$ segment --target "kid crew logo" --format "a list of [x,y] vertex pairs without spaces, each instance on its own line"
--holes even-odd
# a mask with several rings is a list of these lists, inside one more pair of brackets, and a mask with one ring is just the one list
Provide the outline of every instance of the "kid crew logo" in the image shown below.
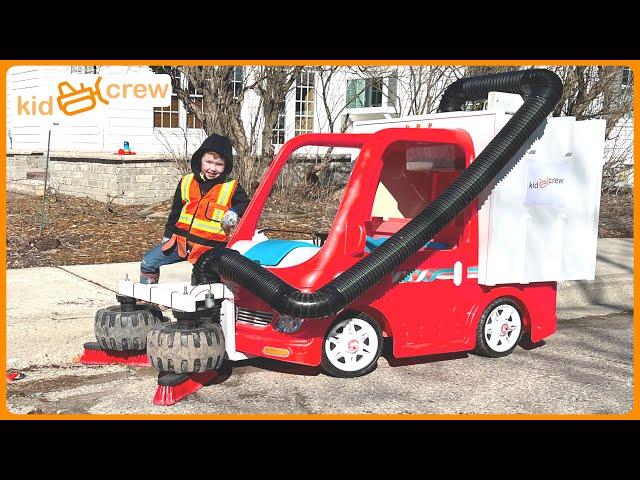
[[172,91],[171,81],[169,75],[157,74],[142,74],[122,76],[118,75],[82,75],[76,74],[54,79],[31,95],[18,95],[16,99],[17,115],[21,118],[46,117],[71,117],[88,112],[98,113],[101,106],[121,107],[131,108],[135,107],[144,108],[170,106]]
[[528,189],[541,189],[551,185],[560,185],[564,183],[564,178],[552,177],[545,177],[547,178],[542,178],[533,181],[529,181]]
[[526,192],[525,201],[525,205],[544,205],[561,207],[567,204],[571,188],[568,164],[566,162],[552,161],[540,163],[541,162],[530,161],[527,170],[527,177],[525,187]]

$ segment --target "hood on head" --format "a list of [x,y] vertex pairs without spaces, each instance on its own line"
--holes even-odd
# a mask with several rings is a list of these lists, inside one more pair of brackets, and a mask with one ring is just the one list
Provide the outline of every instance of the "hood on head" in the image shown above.
[[200,174],[201,172],[201,159],[205,152],[212,151],[219,153],[225,160],[225,169],[219,178],[223,178],[231,173],[233,166],[233,160],[232,145],[230,139],[224,136],[216,134],[209,136],[192,156],[191,161],[191,167],[197,179],[201,180]]

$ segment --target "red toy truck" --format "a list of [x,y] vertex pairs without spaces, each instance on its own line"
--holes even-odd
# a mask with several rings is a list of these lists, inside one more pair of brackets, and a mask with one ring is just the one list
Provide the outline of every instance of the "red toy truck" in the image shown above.
[[[296,289],[315,292],[378,248],[442,193],[475,158],[470,136],[464,131],[436,129],[388,129],[370,135],[328,134],[311,134],[297,137],[286,144],[273,162],[228,247],[260,263]],[[556,283],[548,282],[525,285],[506,285],[490,288],[478,285],[478,226],[477,205],[475,201],[409,258],[384,275],[382,279],[338,314],[300,322],[285,316],[289,330],[300,328],[288,334],[280,315],[262,299],[238,284],[231,284],[239,316],[236,326],[236,349],[247,354],[270,357],[312,366],[320,365],[330,374],[348,377],[362,375],[373,369],[382,349],[383,337],[392,337],[394,357],[407,357],[475,349],[489,356],[504,356],[514,350],[525,330],[535,342],[553,333],[556,326]],[[270,189],[284,164],[293,152],[304,145],[328,145],[336,147],[357,147],[361,149],[328,236],[322,246],[304,246],[294,241],[270,240],[255,242],[251,240]],[[446,166],[420,171],[406,169],[407,150],[419,149],[429,156],[429,148],[451,156],[439,158]],[[372,211],[380,184],[392,196],[403,216],[399,218],[375,216]],[[263,318],[272,318],[265,326]]]
[[[128,323],[124,336],[106,327],[105,313],[96,317],[96,336],[103,352],[123,351],[121,337],[129,347],[137,334],[138,346],[146,346],[151,363],[162,372],[183,375],[171,385],[219,368],[225,355],[232,361],[257,356],[320,367],[328,374],[343,377],[362,376],[375,368],[385,338],[390,337],[395,358],[471,350],[496,358],[511,353],[524,336],[536,343],[556,331],[556,281],[592,275],[596,258],[566,263],[567,251],[581,252],[572,240],[577,238],[595,253],[593,229],[586,236],[579,223],[594,216],[593,208],[574,214],[561,198],[579,191],[599,191],[598,172],[582,177],[574,173],[585,161],[566,165],[568,159],[596,160],[603,153],[593,146],[581,147],[572,139],[595,137],[601,133],[601,123],[579,128],[574,123],[547,118],[560,98],[563,86],[555,73],[536,69],[459,80],[447,89],[440,105],[440,113],[428,117],[421,128],[374,128],[372,133],[299,135],[286,143],[275,157],[226,248],[208,251],[194,267],[192,282],[150,285],[121,280],[118,313],[123,323],[133,310],[151,321]],[[308,146],[360,149],[328,236],[318,233],[313,241],[269,239],[257,232],[258,221],[280,171],[294,152]],[[483,98],[496,90],[517,94],[516,113],[458,112],[465,101]],[[135,305],[136,299],[171,307],[178,322],[167,322],[149,305]],[[548,239],[537,234],[536,225],[546,225]],[[532,190],[543,184],[553,187],[542,193]],[[545,179],[530,181],[547,167]],[[572,182],[572,178],[588,179],[589,185]],[[220,274],[221,283],[206,279]],[[489,123],[482,115],[494,115]]]

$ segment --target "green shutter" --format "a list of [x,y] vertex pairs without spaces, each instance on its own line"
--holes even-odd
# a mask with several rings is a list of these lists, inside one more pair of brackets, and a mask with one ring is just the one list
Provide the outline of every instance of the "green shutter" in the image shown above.
[[352,79],[347,81],[347,108],[360,108],[364,106],[365,88],[365,79]]

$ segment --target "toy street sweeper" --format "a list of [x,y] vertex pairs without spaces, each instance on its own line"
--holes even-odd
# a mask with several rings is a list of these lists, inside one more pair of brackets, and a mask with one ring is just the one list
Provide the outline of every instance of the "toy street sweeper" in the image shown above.
[[[562,82],[550,70],[534,69],[457,80],[445,91],[437,115],[356,124],[353,134],[303,134],[288,141],[275,157],[226,248],[209,251],[194,265],[193,282],[146,285],[124,280],[119,283],[119,306],[98,312],[95,324],[99,345],[89,344],[84,356],[97,362],[142,358],[144,347],[152,365],[160,371],[155,404],[171,404],[213,379],[226,358],[235,361],[258,356],[322,368],[325,373],[340,377],[356,377],[374,370],[386,337],[396,358],[472,350],[488,357],[501,357],[513,351],[524,336],[535,344],[556,331],[556,281],[593,278],[605,121],[575,121],[574,117],[548,118],[562,95]],[[317,233],[310,241],[283,240],[255,234],[257,223],[269,194],[283,166],[296,150],[308,146],[360,149],[328,236]],[[459,112],[463,103],[489,97],[488,111]],[[177,322],[164,322],[156,306],[135,304],[137,299],[171,308]],[[223,279],[218,283],[202,283],[197,279],[216,274]]]

